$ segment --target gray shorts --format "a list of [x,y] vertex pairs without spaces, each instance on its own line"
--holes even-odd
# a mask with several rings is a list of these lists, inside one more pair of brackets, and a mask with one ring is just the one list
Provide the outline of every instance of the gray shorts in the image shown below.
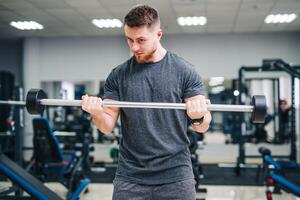
[[119,180],[115,180],[114,183],[113,200],[164,200],[164,199],[168,200],[172,199],[173,200],[195,200],[196,198],[195,183],[195,179],[189,179],[185,180],[172,183],[159,185],[142,185],[130,182],[123,181]]

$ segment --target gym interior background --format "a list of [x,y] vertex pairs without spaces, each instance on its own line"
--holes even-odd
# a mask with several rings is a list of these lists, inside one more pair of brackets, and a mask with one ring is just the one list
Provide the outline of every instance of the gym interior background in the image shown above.
[[[300,47],[300,0],[171,0],[165,1],[151,0],[147,1],[129,0],[90,0],[86,1],[64,0],[0,0],[0,100],[24,100],[26,92],[31,88],[41,88],[48,94],[48,98],[63,99],[80,99],[83,94],[101,96],[106,78],[112,69],[129,58],[131,54],[123,33],[123,27],[100,28],[93,24],[93,19],[118,19],[122,22],[125,15],[134,5],[145,3],[156,8],[160,14],[163,33],[162,44],[167,49],[176,53],[193,64],[205,82],[206,94],[212,103],[231,104],[249,104],[252,95],[266,95],[268,112],[265,124],[253,125],[249,119],[249,114],[213,112],[213,119],[209,131],[203,135],[191,133],[191,153],[196,175],[199,179],[198,198],[215,199],[271,199],[272,195],[277,199],[298,199],[300,191],[299,143],[300,123],[299,111]],[[70,198],[77,190],[82,181],[90,179],[91,183],[84,185],[82,199],[111,199],[112,191],[112,182],[117,164],[118,146],[121,136],[119,123],[112,133],[104,136],[91,122],[91,118],[77,107],[48,107],[43,117],[29,115],[24,107],[1,104],[0,109],[0,155],[5,155],[0,161],[0,165],[6,163],[8,168],[17,163],[21,170],[46,183],[45,187],[56,193],[62,198]],[[2,172],[0,176],[0,197],[14,196],[17,200],[22,196],[31,196],[29,192]],[[57,158],[61,150],[68,155],[62,159],[68,159],[73,154],[77,159],[69,171],[56,163],[63,162]],[[13,27],[20,21],[34,21],[40,24],[35,30],[25,30],[29,27]],[[202,23],[181,22],[194,19],[181,17],[201,17]],[[274,161],[273,165],[264,160],[266,156]],[[272,174],[280,175],[282,179],[276,179]],[[287,111],[282,106],[286,103]],[[42,151],[45,146],[50,149]]]

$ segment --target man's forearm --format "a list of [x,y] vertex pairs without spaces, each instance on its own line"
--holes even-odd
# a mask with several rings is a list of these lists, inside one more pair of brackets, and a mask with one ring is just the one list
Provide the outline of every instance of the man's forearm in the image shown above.
[[106,134],[111,133],[115,126],[115,122],[112,117],[108,114],[104,112],[102,112],[104,113],[100,115],[102,116],[92,116],[92,120],[95,125],[102,133]]

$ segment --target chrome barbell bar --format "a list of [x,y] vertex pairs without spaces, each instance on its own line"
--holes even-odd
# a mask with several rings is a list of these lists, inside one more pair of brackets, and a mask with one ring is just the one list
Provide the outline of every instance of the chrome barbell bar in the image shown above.
[[[108,107],[129,108],[146,108],[167,109],[177,109],[186,110],[186,104],[184,103],[162,103],[150,102],[152,103],[144,102],[136,102],[116,101],[103,101],[102,103],[102,107]],[[215,104],[212,104],[208,105],[208,110],[212,111],[237,112],[253,112],[253,106],[247,105],[231,105]],[[52,106],[81,106],[82,104],[82,100],[72,100],[52,99],[41,99],[40,102],[41,105]]]
[[[175,109],[186,110],[186,104],[184,103],[162,103],[150,102],[152,103],[144,102],[136,102],[116,101],[103,101],[102,104],[103,107],[107,107],[130,108],[143,108],[166,109]],[[242,112],[253,112],[253,106],[247,105],[231,105],[216,104],[212,104],[208,105],[208,111]],[[52,99],[41,99],[40,102],[41,105],[52,106],[81,106],[82,104],[82,100],[72,100]],[[25,106],[27,102],[21,101],[14,101],[10,100],[6,101],[0,100],[0,105],[8,105]]]

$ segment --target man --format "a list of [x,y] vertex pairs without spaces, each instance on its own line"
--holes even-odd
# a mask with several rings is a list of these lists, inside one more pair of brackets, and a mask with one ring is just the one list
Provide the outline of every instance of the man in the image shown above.
[[279,101],[279,117],[280,121],[279,130],[279,137],[280,142],[284,143],[289,142],[289,141],[291,137],[291,132],[290,128],[291,126],[290,121],[290,116],[292,108],[291,107],[286,99],[283,99]]
[[120,152],[118,166],[114,183],[113,200],[124,199],[177,199],[192,200],[196,199],[195,188],[195,183],[191,164],[187,131],[188,122],[192,122],[194,131],[203,132],[207,131],[211,120],[211,116],[207,109],[208,102],[203,95],[203,84],[200,77],[190,63],[163,48],[160,42],[162,35],[159,17],[156,10],[148,6],[141,5],[133,8],[125,17],[125,25],[124,29],[128,44],[133,56],[125,62],[112,70],[105,83],[105,93],[102,101],[160,102],[179,103],[185,102],[187,110],[125,108],[120,109],[101,107],[102,98],[83,96],[83,109],[92,115],[94,124],[104,133],[110,133],[113,129],[120,114],[121,118],[122,138],[120,144]]

